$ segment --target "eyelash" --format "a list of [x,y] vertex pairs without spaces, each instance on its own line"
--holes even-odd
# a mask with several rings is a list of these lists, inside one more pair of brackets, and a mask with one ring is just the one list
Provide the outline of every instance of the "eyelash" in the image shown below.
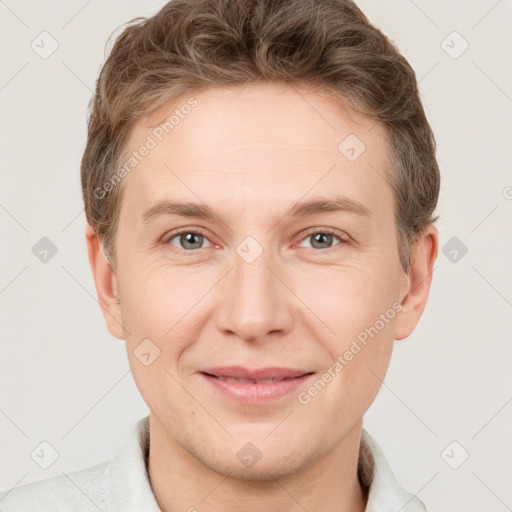
[[331,235],[338,239],[341,243],[326,249],[317,249],[317,251],[325,251],[333,248],[338,245],[347,244],[349,243],[348,237],[342,237],[338,231],[329,228],[321,229],[312,228],[312,229],[307,231],[302,237],[299,242],[309,237],[314,234],[324,234]]
[[[299,241],[293,244],[295,245],[315,234],[325,234],[330,235],[338,239],[340,243],[324,249],[306,248],[316,251],[314,252],[325,252],[338,246],[339,245],[345,245],[349,244],[348,237],[342,237],[338,231],[329,228],[321,229],[317,229],[313,228],[305,233]],[[171,240],[183,234],[197,234],[205,238],[210,241],[207,234],[199,228],[194,228],[192,229],[182,229],[178,231],[170,233],[168,237],[165,238],[164,243],[170,245]],[[191,254],[198,251],[200,249],[190,250],[182,249],[172,246],[176,250]]]

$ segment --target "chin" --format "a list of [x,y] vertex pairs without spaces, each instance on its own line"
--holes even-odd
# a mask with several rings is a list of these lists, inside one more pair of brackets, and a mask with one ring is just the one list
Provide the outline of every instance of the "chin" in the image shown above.
[[[256,438],[249,436],[236,436],[227,446],[212,440],[210,445],[211,449],[206,452],[193,450],[196,458],[203,464],[220,475],[244,481],[267,481],[289,477],[306,469],[315,457],[314,447],[308,447],[305,442],[299,444],[295,441],[287,443],[281,438],[270,440],[271,436],[265,439],[260,436]],[[301,450],[297,452],[297,446],[302,446]],[[242,442],[241,439],[248,439]]]
[[226,460],[221,460],[203,461],[214,471],[223,476],[228,476],[233,479],[244,481],[251,481],[260,482],[271,481],[288,477],[299,472],[303,469],[304,460],[293,459],[294,454],[281,455],[274,453],[271,459],[264,460],[264,454],[261,459],[252,467],[245,467],[238,459],[234,461],[232,459]]

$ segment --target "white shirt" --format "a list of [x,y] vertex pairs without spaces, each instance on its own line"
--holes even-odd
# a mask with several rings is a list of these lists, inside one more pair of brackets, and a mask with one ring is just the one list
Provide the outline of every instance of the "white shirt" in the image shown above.
[[[138,421],[123,441],[115,457],[110,461],[89,468],[31,483],[0,493],[0,512],[161,512],[150,485],[146,468],[146,461],[149,445],[149,415]],[[369,485],[369,494],[366,512],[426,512],[426,508],[419,498],[403,489],[396,480],[380,448],[363,427],[361,438],[361,445],[359,459],[359,477]]]

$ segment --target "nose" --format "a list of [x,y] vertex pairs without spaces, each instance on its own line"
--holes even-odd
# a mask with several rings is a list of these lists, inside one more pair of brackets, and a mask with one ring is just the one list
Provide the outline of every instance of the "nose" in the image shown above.
[[263,340],[269,335],[286,334],[290,332],[293,324],[293,306],[292,299],[293,295],[289,289],[290,284],[286,282],[286,277],[282,266],[277,265],[269,250],[265,250],[252,262],[244,258],[242,253],[233,252],[233,268],[222,282],[220,292],[218,297],[219,303],[217,307],[217,328],[225,334],[233,334],[246,341],[253,341]]

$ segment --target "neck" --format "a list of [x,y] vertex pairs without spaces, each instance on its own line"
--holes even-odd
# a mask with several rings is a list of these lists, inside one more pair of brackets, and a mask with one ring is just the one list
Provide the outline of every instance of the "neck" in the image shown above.
[[258,480],[240,480],[217,472],[203,463],[177,443],[167,434],[158,420],[150,413],[150,446],[148,460],[148,472],[155,497],[162,512],[198,512],[205,509],[211,512],[237,512],[242,500],[244,509],[256,512],[302,512],[309,509],[318,512],[365,512],[367,503],[367,491],[361,487],[357,469],[362,426],[361,422],[351,430],[338,446],[300,471],[278,479]]

